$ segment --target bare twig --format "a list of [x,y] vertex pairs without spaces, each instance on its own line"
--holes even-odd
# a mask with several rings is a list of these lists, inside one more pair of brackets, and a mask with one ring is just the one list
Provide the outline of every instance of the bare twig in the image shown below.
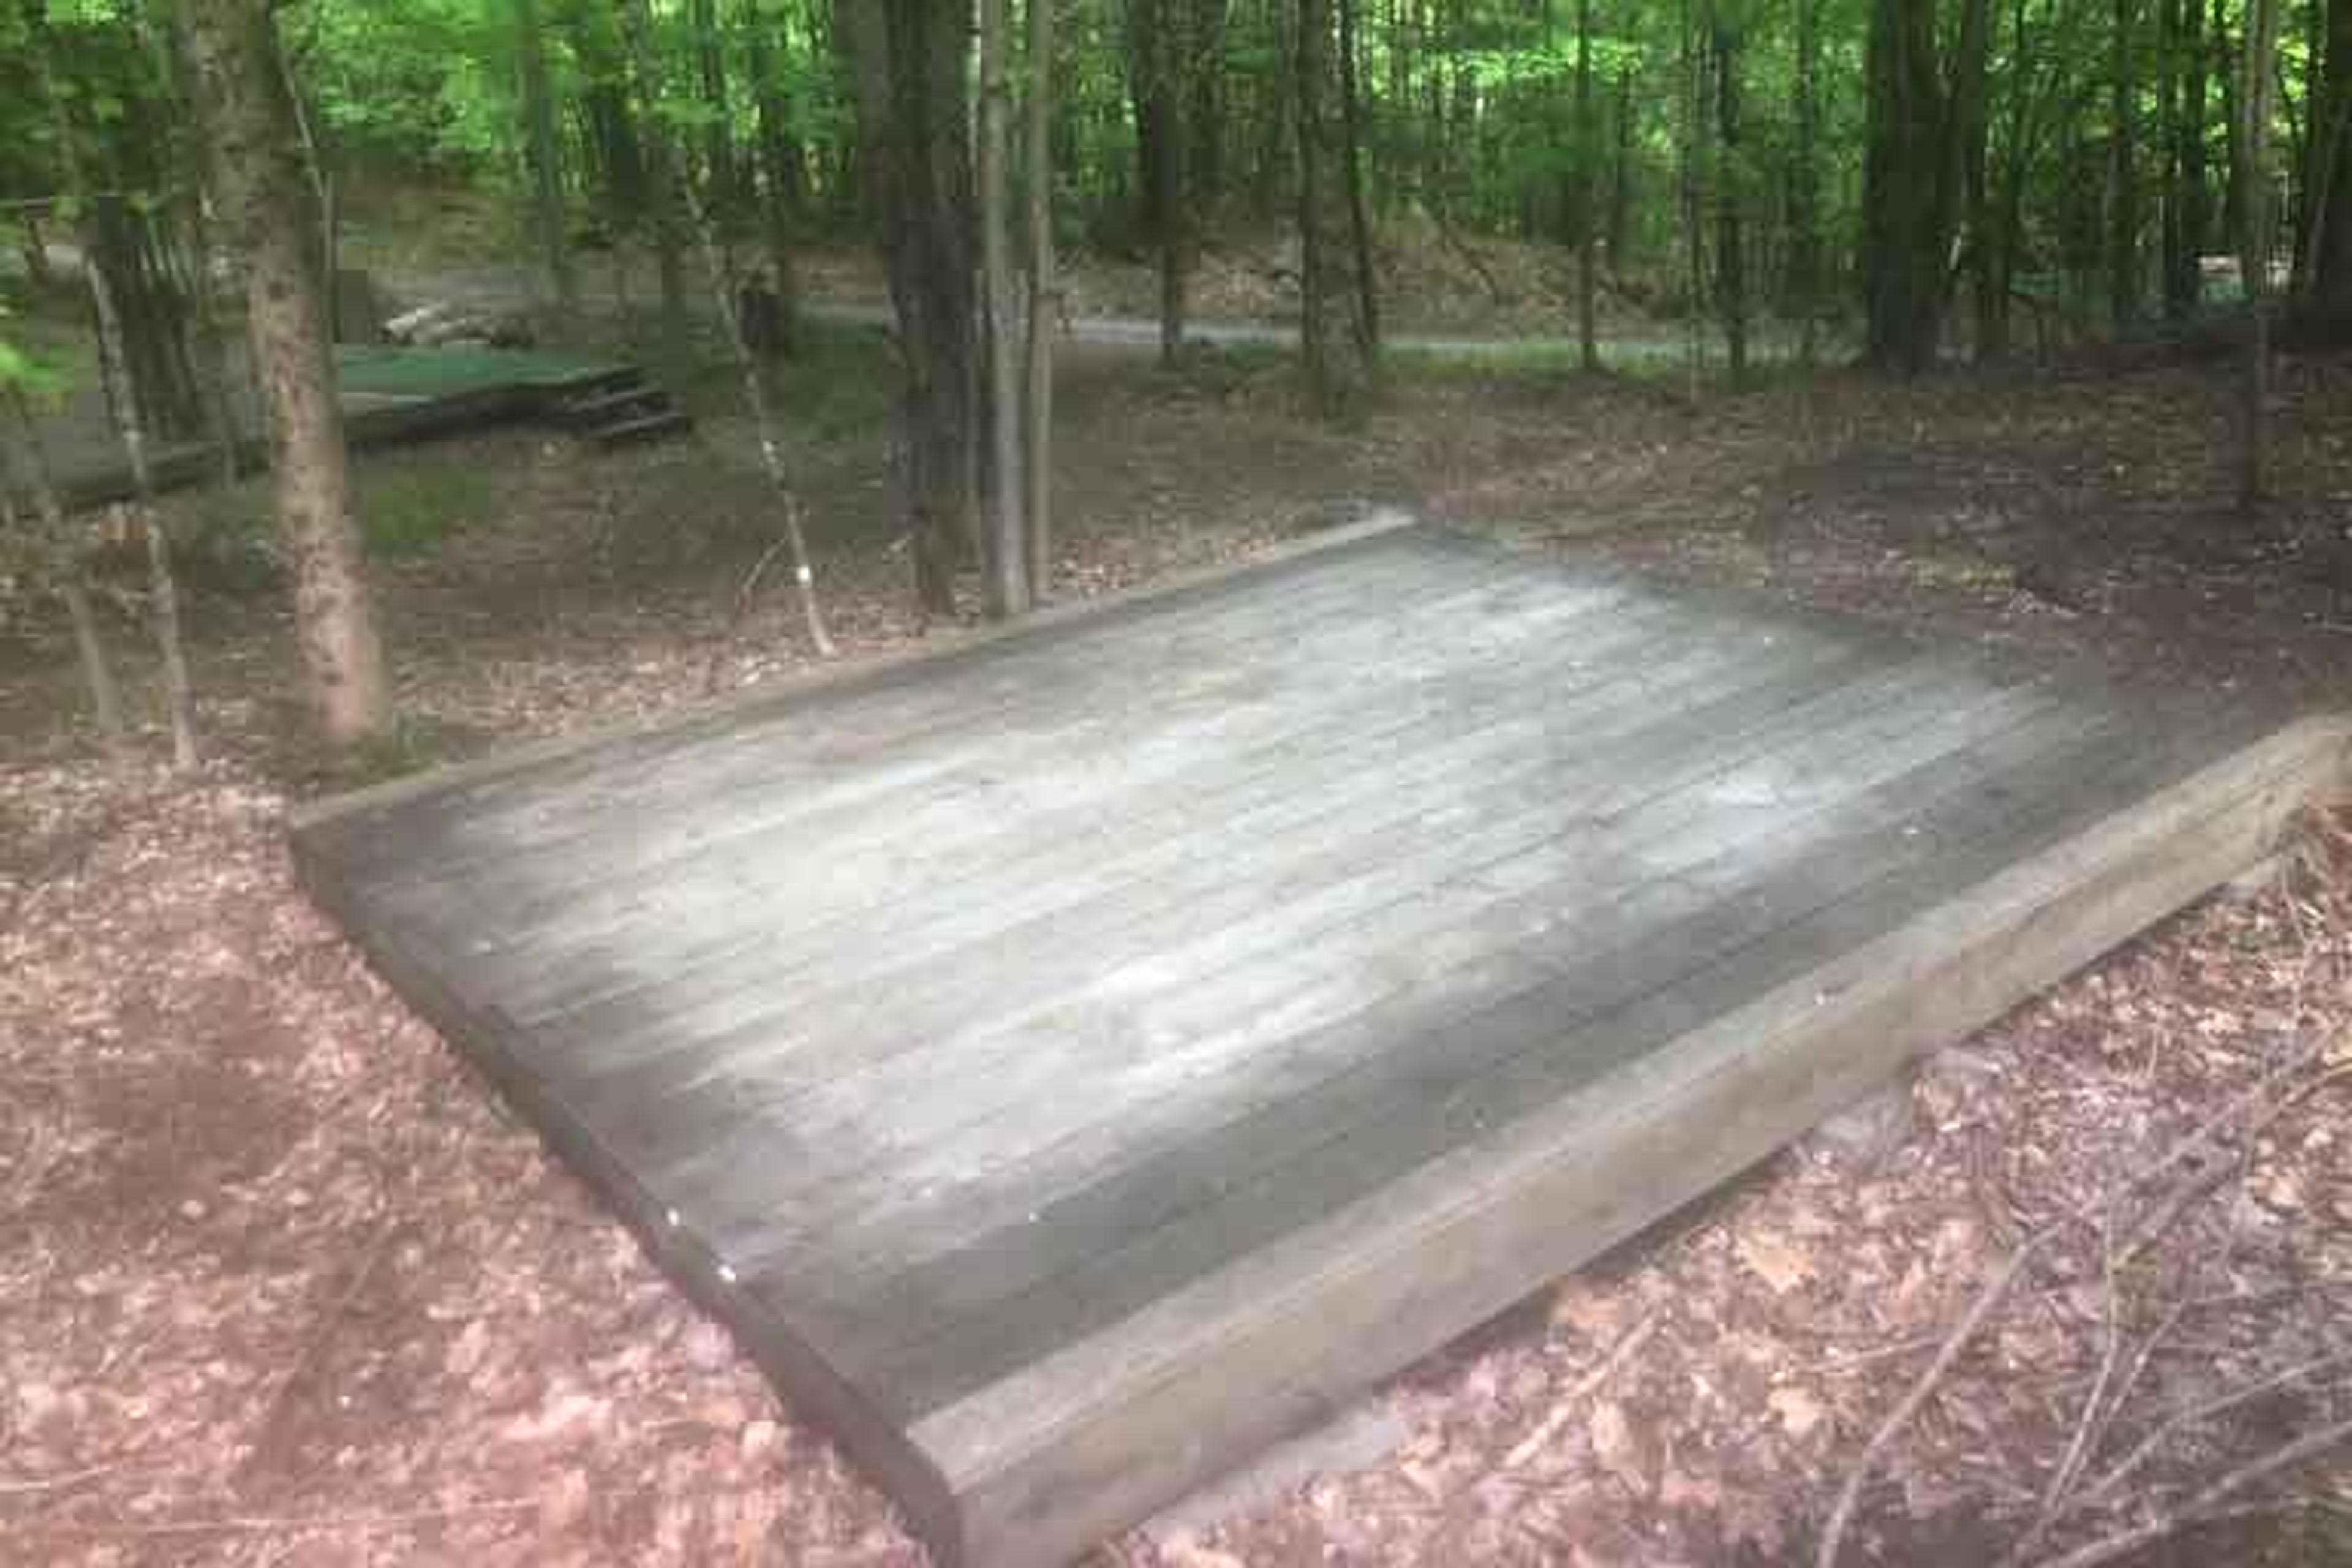
[[2096,1540],[2045,1564],[2045,1568],[2091,1568],[2126,1555],[2186,1528],[2228,1519],[2277,1512],[2292,1504],[2277,1502],[2234,1509],[2227,1506],[2231,1498],[2255,1484],[2315,1458],[2352,1438],[2352,1417],[2327,1424],[2271,1450],[2221,1477],[2178,1509],[2167,1510],[2139,1525]]
[[1651,1338],[1660,1324],[1660,1310],[1654,1308],[1621,1336],[1601,1362],[1559,1395],[1548,1417],[1507,1453],[1501,1467],[1507,1470],[1518,1468],[1550,1444],[1567,1425],[1584,1400],[1600,1390]]
[[706,664],[702,686],[707,696],[717,693],[720,671],[728,647],[731,646],[747,616],[757,591],[774,562],[792,545],[789,537],[779,537],[759,556],[739,587],[726,622]]
[[110,1474],[121,1468],[121,1461],[111,1461],[50,1477],[14,1479],[0,1479],[0,1496],[28,1496],[65,1489]]
[[2076,1508],[2090,1506],[2108,1496],[2138,1471],[2169,1438],[2184,1429],[2249,1403],[2290,1384],[2352,1363],[2352,1352],[2340,1352],[2307,1360],[2273,1373],[2254,1383],[2178,1410],[2163,1419],[2076,1499]]
[[531,1496],[379,1513],[302,1516],[235,1516],[184,1521],[34,1523],[18,1527],[30,1533],[75,1536],[156,1538],[191,1535],[394,1529],[469,1516],[530,1511],[541,1506],[541,1499]]
[[2023,1275],[2036,1253],[2060,1234],[2061,1226],[2052,1226],[2032,1236],[2018,1247],[2003,1268],[1979,1289],[1965,1313],[1946,1336],[1937,1354],[1875,1430],[1842,1485],[1816,1554],[1816,1568],[1833,1568],[1866,1482],[1895,1438],[1907,1427],[1985,1322]]
[[2122,1326],[2122,1293],[2116,1249],[2111,1229],[2103,1237],[2102,1256],[2105,1281],[2105,1343],[2095,1375],[2085,1396],[2068,1447],[2051,1476],[2034,1519],[2004,1559],[2004,1565],[2023,1563],[2062,1517],[2099,1435],[2104,1431],[2114,1408],[2109,1397],[2120,1363],[2124,1336]]

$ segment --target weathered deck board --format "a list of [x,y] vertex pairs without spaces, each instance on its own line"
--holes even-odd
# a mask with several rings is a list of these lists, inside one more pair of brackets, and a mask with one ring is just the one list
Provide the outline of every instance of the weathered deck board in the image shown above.
[[1913,1053],[1961,1034],[2238,869],[2308,795],[2343,783],[2346,725],[2084,687],[1847,625],[1543,563],[1423,530],[1372,530],[1271,565],[657,726],[536,751],[320,807],[296,832],[307,880],[403,992],[484,1066],[807,1408],[871,1468],[946,1560],[994,1566],[1066,1557],[1770,1151]]

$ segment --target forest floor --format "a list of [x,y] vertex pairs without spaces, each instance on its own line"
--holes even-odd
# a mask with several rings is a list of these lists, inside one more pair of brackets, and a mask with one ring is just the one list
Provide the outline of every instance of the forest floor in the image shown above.
[[[300,738],[284,605],[256,493],[175,498],[209,763],[191,780],[93,761],[59,628],[33,617],[0,633],[0,1564],[912,1563],[920,1560],[880,1501],[299,897],[281,837],[287,806],[331,783]],[[2027,1555],[2041,1562],[2147,1517],[2352,1409],[2352,848],[2343,818],[2315,820],[2280,876],[2187,912],[1927,1066],[1874,1149],[1811,1142],[1380,1390],[1410,1436],[1370,1469],[1318,1479],[1219,1532],[1108,1543],[1103,1563],[1187,1568],[1325,1563],[1761,1564],[1802,1559],[1874,1426],[2021,1239],[2059,1229],[1864,1489],[1847,1563],[1982,1564],[2029,1529],[2070,1446],[2095,1486],[2156,1433],[2148,1456]],[[1839,373],[1690,403],[1662,382],[1422,362],[1351,431],[1306,423],[1289,369],[1264,352],[1203,352],[1175,374],[1124,352],[1074,348],[1060,402],[1057,591],[1075,597],[1249,551],[1386,502],[1522,543],[2179,680],[2336,698],[2352,689],[2352,360],[2295,360],[2284,376],[2278,503],[2249,521],[2231,505],[2235,380],[2222,365],[2111,359],[2053,375],[1948,376],[1903,387]],[[772,517],[751,438],[714,382],[688,389],[703,421],[695,442],[604,457],[539,431],[510,431],[366,459],[360,475],[406,728],[394,766],[661,710],[803,663],[788,604],[772,591],[730,631],[730,607]],[[887,366],[871,338],[831,332],[782,379],[831,615],[851,658],[918,637],[894,500]],[[2126,1560],[2319,1564],[2352,1556],[2352,1473],[2341,1451],[2232,1489],[2225,1501],[2317,1500]],[[2246,1121],[2128,1193],[2122,1173],[2233,1104]],[[2063,1215],[2116,1205],[2141,1221],[2137,1247],[2108,1246]],[[113,638],[152,707],[126,562]]]

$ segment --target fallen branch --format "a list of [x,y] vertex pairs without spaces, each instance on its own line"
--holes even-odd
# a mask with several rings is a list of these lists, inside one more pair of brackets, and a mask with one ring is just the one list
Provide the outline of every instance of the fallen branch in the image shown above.
[[304,1516],[229,1516],[202,1520],[143,1521],[37,1522],[17,1527],[30,1532],[56,1535],[152,1538],[209,1534],[394,1529],[469,1516],[530,1511],[542,1506],[541,1498],[532,1496],[381,1513]]
[[1620,1337],[1603,1360],[1559,1396],[1549,1416],[1506,1455],[1502,1468],[1507,1470],[1518,1468],[1552,1442],[1571,1418],[1584,1399],[1598,1392],[1652,1336],[1660,1323],[1660,1312],[1655,1308]]
[[1964,1315],[1947,1334],[1936,1357],[1914,1382],[1906,1395],[1881,1423],[1843,1483],[1816,1555],[1816,1568],[1833,1568],[1867,1480],[1896,1437],[1908,1426],[1992,1312],[2022,1277],[2035,1254],[2055,1238],[2063,1226],[2055,1224],[2027,1238],[2011,1255],[2005,1266],[1981,1287]]
[[2352,1417],[2326,1425],[2279,1447],[2226,1474],[2190,1499],[2182,1508],[2165,1511],[2140,1525],[2096,1540],[2045,1564],[2045,1568],[2095,1568],[2186,1529],[2233,1518],[2276,1513],[2293,1505],[2280,1501],[2233,1510],[2224,1507],[2230,1498],[2263,1479],[2300,1466],[2352,1438]]

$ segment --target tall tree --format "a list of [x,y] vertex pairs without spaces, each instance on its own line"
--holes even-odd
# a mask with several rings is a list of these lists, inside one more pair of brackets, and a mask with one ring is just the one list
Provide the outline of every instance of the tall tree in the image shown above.
[[539,0],[513,0],[529,169],[531,178],[533,226],[558,310],[567,318],[577,314],[579,304],[577,276],[572,261],[564,216],[559,138],[556,132],[556,108],[551,82]]
[[768,15],[763,0],[747,0],[745,28],[749,42],[750,76],[755,99],[757,149],[760,168],[761,210],[768,256],[770,279],[778,302],[778,351],[789,354],[797,351],[799,337],[799,299],[793,231],[801,199],[801,150],[795,139],[774,36],[781,23]]
[[2315,321],[2334,334],[2352,334],[2352,0],[2313,0],[2326,6],[2319,97],[2306,115],[2315,128],[2305,179],[2308,206],[2309,310]]
[[971,10],[961,0],[834,0],[835,30],[850,54],[866,190],[887,271],[904,362],[907,447],[918,593],[927,611],[953,614],[955,571],[973,542],[978,459],[975,385],[976,313],[970,126]]
[[1795,24],[1793,104],[1794,146],[1791,162],[1788,221],[1790,231],[1788,294],[1799,321],[1799,359],[1808,368],[1816,361],[1822,280],[1821,177],[1818,163],[1821,127],[1820,82],[1821,0],[1795,0]]
[[2135,0],[2114,0],[2111,84],[2111,163],[2109,174],[2109,304],[2113,324],[2120,331],[2138,318],[2140,289],[2137,41],[2137,7]]
[[307,184],[296,157],[299,135],[280,60],[273,10],[267,0],[177,0],[177,17],[203,109],[215,200],[245,267],[250,353],[264,392],[278,520],[294,580],[297,634],[316,721],[331,743],[347,744],[382,734],[391,722],[390,692],[354,522],[344,443]]
[[1026,57],[1029,77],[1024,121],[1024,171],[1027,193],[1028,274],[1026,385],[1022,470],[1025,485],[1029,588],[1034,601],[1051,597],[1053,557],[1051,470],[1054,374],[1054,322],[1060,307],[1052,217],[1055,174],[1052,132],[1055,92],[1055,0],[1026,0]]
[[2277,45],[2278,18],[2276,0],[2247,0],[2238,88],[2237,179],[2244,192],[2237,243],[2249,310],[2248,342],[2243,419],[2245,434],[2241,480],[2241,501],[2251,509],[2268,498],[2271,488],[2268,413],[2270,389],[2269,292],[2273,248],[2273,200],[2268,163],[2273,72],[2270,68]]
[[191,768],[198,760],[194,701],[182,633],[178,591],[167,539],[155,509],[155,487],[142,408],[152,405],[138,381],[142,373],[131,353],[110,248],[96,242],[100,215],[121,207],[118,195],[98,195],[89,179],[79,132],[60,89],[51,37],[38,4],[27,6],[37,70],[49,111],[68,198],[83,212],[84,261],[98,331],[101,371],[110,384],[109,410],[132,479],[131,512],[143,545],[148,572],[150,605],[159,652],[174,766]]
[[994,619],[1018,616],[1029,608],[1020,419],[1022,391],[1016,319],[1018,311],[1012,251],[1010,26],[1006,0],[979,0],[980,80],[978,212],[981,232],[983,350],[988,392],[986,423],[990,437],[983,554],[985,610]]
[[1577,0],[1575,72],[1576,171],[1579,253],[1578,323],[1580,364],[1590,373],[1601,368],[1598,341],[1597,306],[1600,225],[1597,204],[1600,139],[1593,81],[1593,28],[1592,0]]
[[110,759],[128,760],[131,750],[119,687],[99,628],[89,584],[89,567],[55,486],[27,395],[12,370],[15,357],[0,343],[0,530],[13,536],[28,525],[16,512],[15,496],[28,491],[37,510],[33,556],[43,584],[60,599],[66,608],[95,729]]
[[1742,24],[1732,10],[1732,0],[1715,0],[1712,32],[1717,125],[1721,163],[1716,194],[1717,240],[1717,287],[1726,337],[1728,373],[1735,388],[1745,383],[1748,367],[1748,293],[1743,191],[1741,87]]
[[1864,291],[1866,357],[1879,367],[1916,374],[1936,363],[1948,297],[1949,258],[1971,142],[1983,134],[1990,24],[1989,0],[1964,0],[1953,44],[1949,81],[1939,58],[1937,0],[1873,0],[1865,55],[1866,91],[1861,263]]
[[[755,354],[738,308],[730,270],[722,255],[710,212],[680,171],[671,168],[666,174],[682,204],[703,264],[708,288],[732,357],[758,441],[765,474],[778,500],[782,515],[781,548],[789,552],[806,633],[818,658],[831,658],[835,651],[820,608],[813,564],[803,526],[801,500],[786,471],[780,432],[770,404]],[[624,33],[638,75],[651,100],[658,86],[647,0],[621,0]],[[656,127],[649,142],[657,178],[673,157],[674,143]]]
[[1359,276],[1360,195],[1349,132],[1354,117],[1345,105],[1352,73],[1338,24],[1352,11],[1352,0],[1297,0],[1293,49],[1297,85],[1295,98],[1299,153],[1299,224],[1302,249],[1302,347],[1310,400],[1324,417],[1347,416],[1360,409],[1377,365],[1376,324],[1365,310],[1373,280]]

